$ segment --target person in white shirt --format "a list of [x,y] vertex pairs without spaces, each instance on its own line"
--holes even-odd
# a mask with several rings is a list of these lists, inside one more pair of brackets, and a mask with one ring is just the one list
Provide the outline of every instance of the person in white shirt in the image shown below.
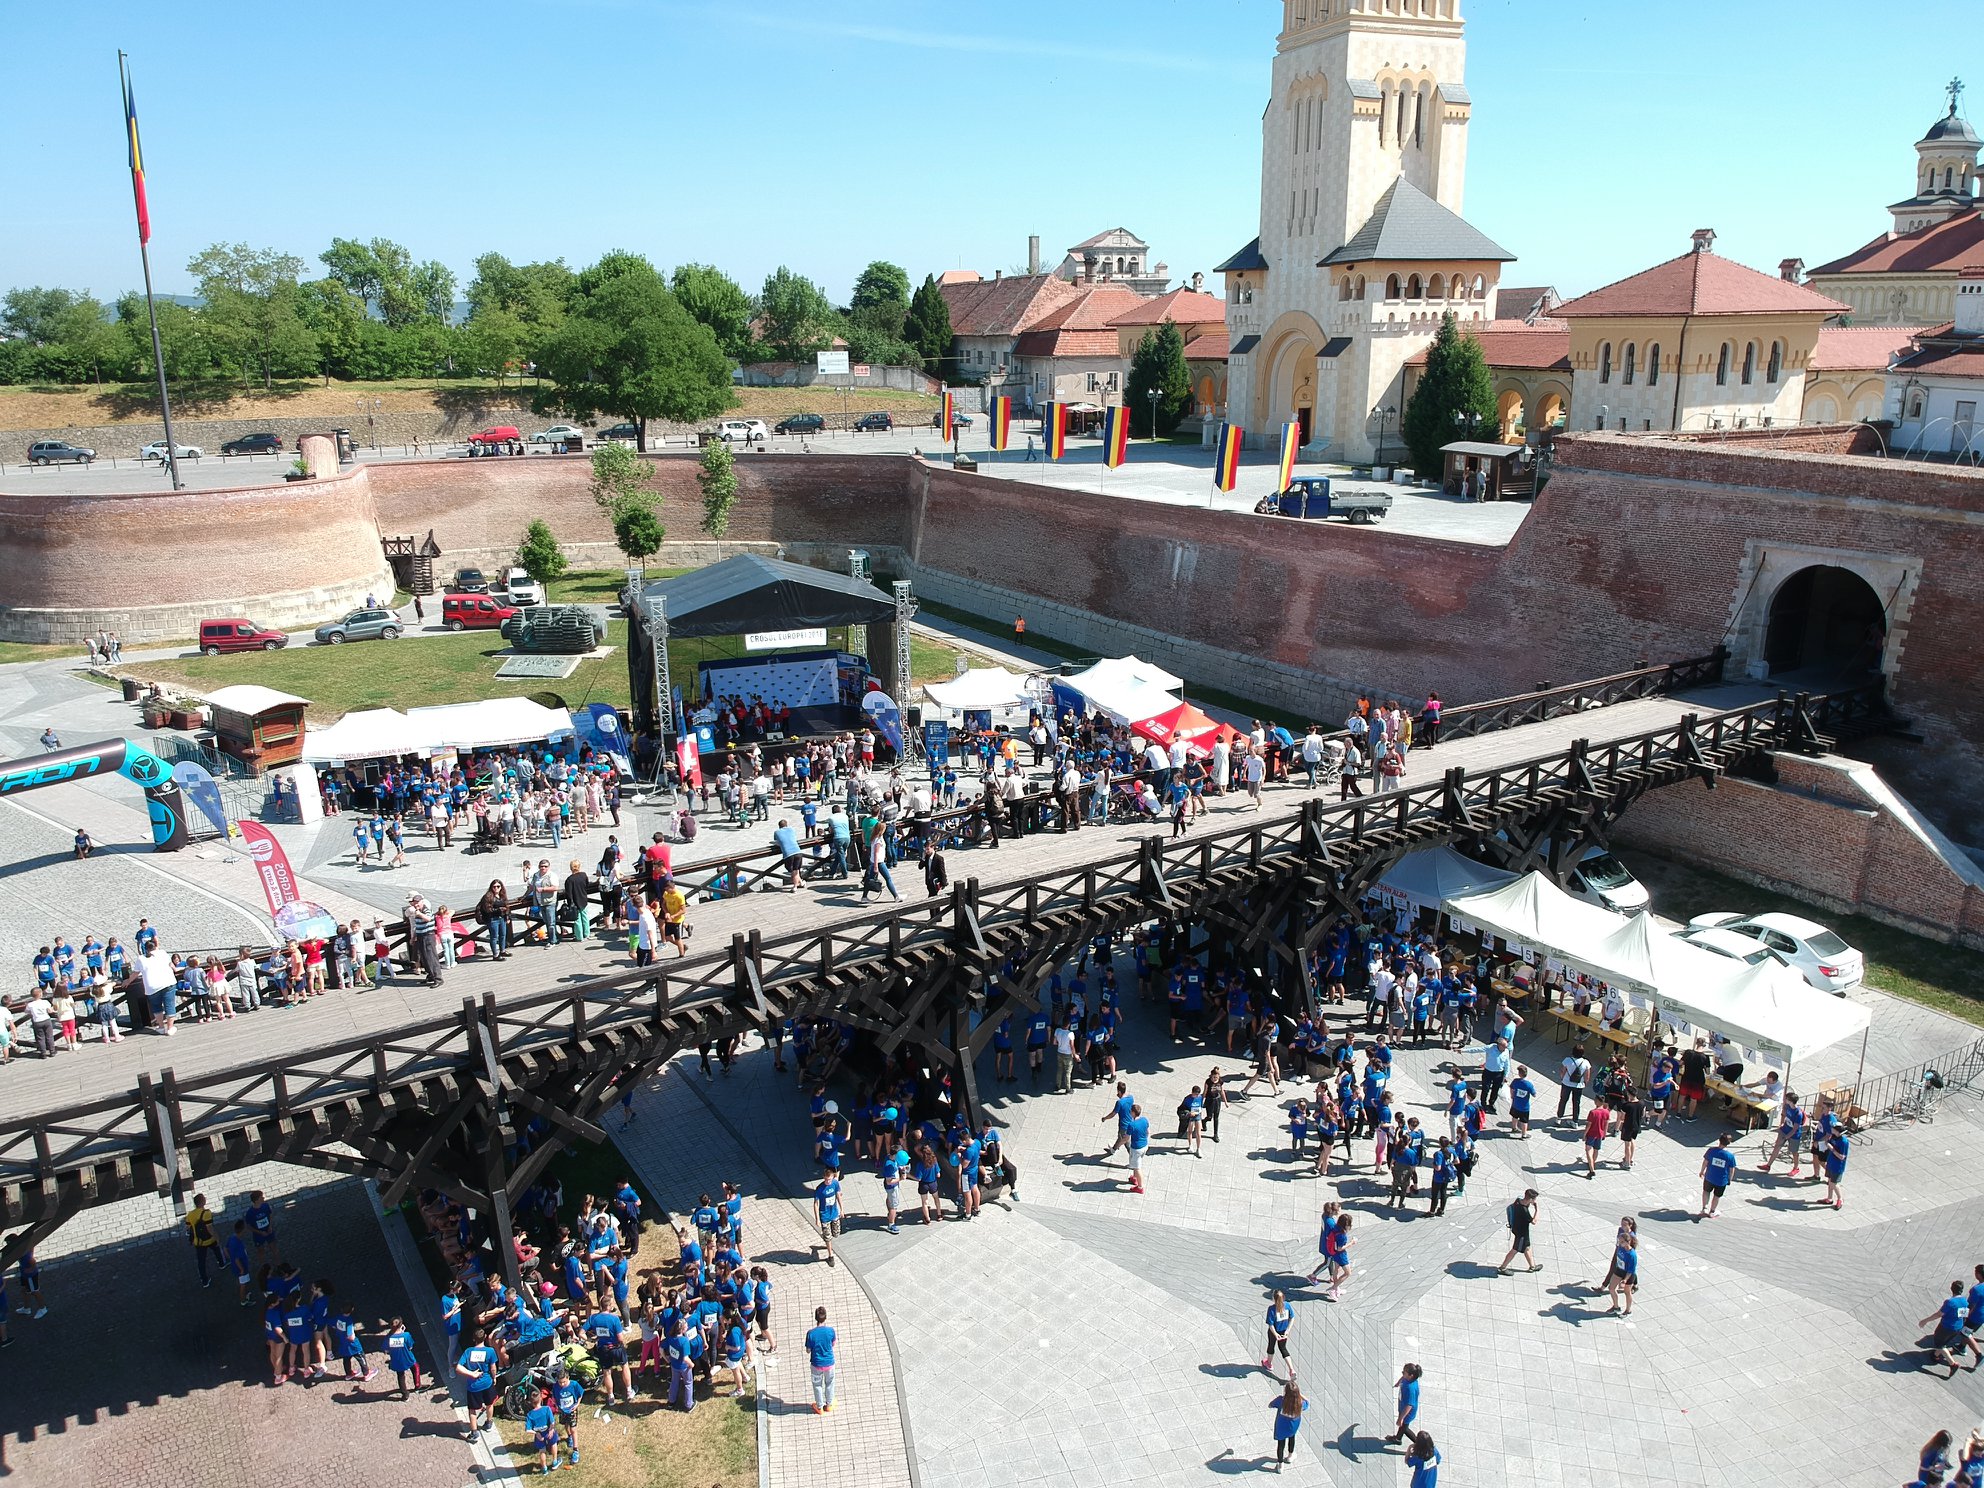
[[1066,765],[1059,780],[1057,792],[1063,831],[1078,830],[1081,824],[1080,803],[1082,780],[1080,772],[1071,759]]
[[1226,737],[1222,735],[1214,745],[1212,753],[1212,773],[1211,790],[1214,795],[1224,795],[1230,775],[1232,752]]
[[1248,794],[1255,810],[1261,807],[1261,790],[1265,775],[1265,753],[1257,748],[1249,753],[1245,762],[1245,775]]
[[1301,743],[1301,758],[1307,773],[1307,786],[1313,791],[1318,785],[1318,775],[1324,752],[1324,741],[1318,728],[1313,723]]
[[1187,747],[1183,738],[1175,735],[1167,751],[1167,767],[1174,772],[1182,772],[1187,762]]
[[169,959],[163,952],[156,951],[136,957],[136,967],[152,1013],[153,1022],[166,1035],[172,1035],[176,1007],[178,978]]

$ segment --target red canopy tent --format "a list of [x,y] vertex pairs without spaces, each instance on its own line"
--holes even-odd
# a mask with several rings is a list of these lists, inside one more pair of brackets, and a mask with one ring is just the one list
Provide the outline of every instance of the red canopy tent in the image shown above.
[[1222,726],[1189,703],[1185,702],[1172,709],[1149,718],[1135,722],[1131,726],[1134,733],[1168,748],[1176,737],[1189,741],[1214,732]]

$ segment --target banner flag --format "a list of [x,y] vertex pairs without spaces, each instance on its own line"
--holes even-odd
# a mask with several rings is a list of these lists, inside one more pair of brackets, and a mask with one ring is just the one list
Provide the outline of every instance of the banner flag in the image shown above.
[[141,245],[148,244],[151,229],[133,87],[127,71],[123,89],[126,115],[127,148]]
[[1059,402],[1047,404],[1043,421],[1043,439],[1048,459],[1057,461],[1064,458],[1066,451],[1067,405]]
[[173,766],[172,775],[184,794],[213,826],[216,833],[223,839],[228,838],[228,823],[223,799],[217,783],[209,772],[197,761],[181,760]]
[[1009,396],[999,396],[992,399],[989,417],[991,442],[991,448],[996,451],[1006,451],[1009,444],[1011,420],[1011,400]]
[[1221,430],[1218,442],[1215,466],[1215,482],[1220,491],[1231,492],[1236,486],[1241,446],[1244,441],[1244,430],[1237,425],[1227,424]]
[[1280,457],[1277,491],[1285,491],[1290,489],[1301,440],[1300,425],[1298,421],[1290,421],[1284,427]]
[[262,885],[272,918],[278,916],[285,906],[298,902],[301,897],[292,867],[279,843],[267,827],[250,818],[237,823],[246,851],[253,862]]
[[1104,441],[1104,464],[1111,469],[1119,467],[1126,461],[1129,438],[1129,411],[1126,406],[1118,405],[1106,410]]

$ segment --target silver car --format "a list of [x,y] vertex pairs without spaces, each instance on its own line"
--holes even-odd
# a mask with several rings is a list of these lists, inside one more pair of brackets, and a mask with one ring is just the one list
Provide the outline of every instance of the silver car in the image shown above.
[[339,620],[317,627],[314,633],[316,641],[324,644],[337,645],[349,641],[372,639],[395,640],[403,633],[399,617],[390,609],[357,609]]

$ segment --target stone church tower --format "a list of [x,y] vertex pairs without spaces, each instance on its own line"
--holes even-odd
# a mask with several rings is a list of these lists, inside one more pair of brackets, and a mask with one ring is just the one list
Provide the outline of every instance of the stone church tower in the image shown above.
[[1430,339],[1444,310],[1465,320],[1489,318],[1500,265],[1511,257],[1461,220],[1470,102],[1464,83],[1465,43],[1459,0],[1283,0],[1283,25],[1272,70],[1272,98],[1264,115],[1259,237],[1225,263],[1230,338],[1229,416],[1248,430],[1251,443],[1274,444],[1284,421],[1299,420],[1311,446],[1324,439],[1331,458],[1369,460],[1386,429],[1396,433],[1402,365]]

